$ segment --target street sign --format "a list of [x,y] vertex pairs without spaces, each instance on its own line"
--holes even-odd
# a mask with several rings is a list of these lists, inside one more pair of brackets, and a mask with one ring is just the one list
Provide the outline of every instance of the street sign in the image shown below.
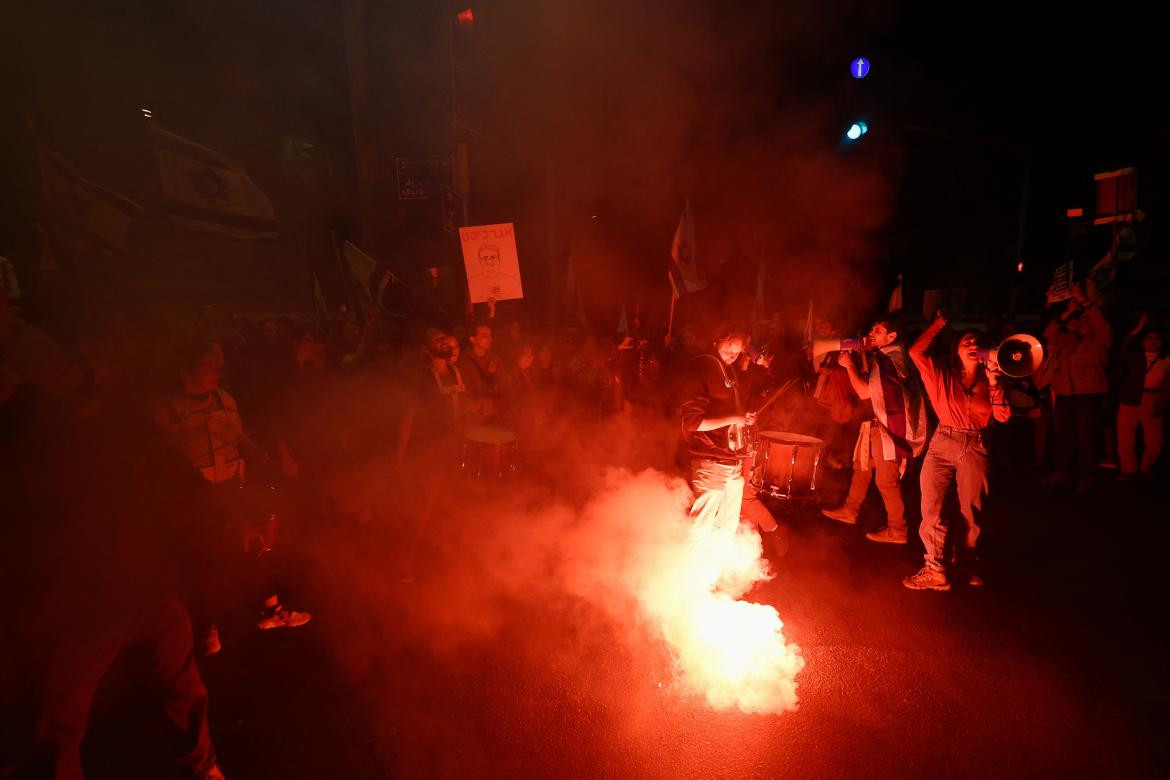
[[1136,209],[1136,197],[1135,168],[1131,167],[1094,175],[1096,187],[1096,213],[1093,225],[1099,225],[1116,222],[1128,222],[1133,220]]
[[851,62],[850,67],[850,74],[856,79],[861,79],[868,75],[871,66],[869,60],[863,57],[859,57]]
[[452,184],[452,159],[449,155],[438,157],[399,157],[395,158],[398,192],[398,198],[404,200],[420,200],[438,197],[443,186]]

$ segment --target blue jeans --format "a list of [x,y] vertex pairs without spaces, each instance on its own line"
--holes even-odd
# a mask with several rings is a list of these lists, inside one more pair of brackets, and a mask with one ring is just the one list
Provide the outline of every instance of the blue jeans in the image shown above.
[[925,548],[925,562],[927,567],[935,571],[945,572],[948,525],[942,514],[944,500],[953,482],[957,489],[960,514],[965,527],[964,532],[955,538],[956,556],[970,559],[975,557],[977,544],[981,529],[978,522],[978,512],[988,488],[988,451],[984,442],[984,431],[966,431],[940,426],[934,433],[923,463],[920,477],[922,522],[920,528],[920,537]]

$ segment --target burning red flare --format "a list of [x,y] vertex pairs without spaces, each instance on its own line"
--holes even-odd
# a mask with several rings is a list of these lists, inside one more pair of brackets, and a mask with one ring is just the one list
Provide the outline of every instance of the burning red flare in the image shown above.
[[651,574],[644,595],[643,606],[657,618],[664,636],[674,649],[681,683],[704,696],[714,709],[738,708],[744,712],[777,713],[797,708],[795,677],[805,665],[797,646],[785,643],[780,617],[772,606],[739,600],[754,584],[771,578],[766,561],[762,558],[760,536],[748,525],[692,527],[687,543],[672,551],[673,563]]
[[595,574],[609,586],[617,586],[635,598],[644,617],[671,647],[678,682],[687,690],[704,697],[711,707],[757,713],[776,713],[797,709],[796,676],[804,666],[799,647],[785,643],[780,617],[773,606],[740,600],[753,586],[771,577],[758,534],[752,527],[731,523],[721,527],[691,526],[686,511],[691,494],[684,481],[664,479],[660,473],[648,471],[632,478],[611,479],[611,490],[589,509],[595,525],[601,517],[628,525],[630,517],[639,517],[646,531],[631,545],[599,551]]

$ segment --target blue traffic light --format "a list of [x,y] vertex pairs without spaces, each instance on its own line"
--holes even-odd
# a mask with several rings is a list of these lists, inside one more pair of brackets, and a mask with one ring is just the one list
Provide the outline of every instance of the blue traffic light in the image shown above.
[[868,132],[868,125],[864,122],[860,121],[852,124],[850,126],[846,132],[846,138],[851,141],[856,141]]

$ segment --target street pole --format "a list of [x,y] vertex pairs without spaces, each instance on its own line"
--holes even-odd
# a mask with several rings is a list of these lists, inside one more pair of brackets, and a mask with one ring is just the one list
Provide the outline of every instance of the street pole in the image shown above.
[[450,100],[450,124],[455,147],[454,156],[454,186],[461,199],[463,227],[469,225],[469,209],[470,179],[468,150],[466,141],[463,137],[462,124],[459,119],[457,92],[457,83],[454,32],[457,17],[455,7],[448,2],[447,11],[449,78]]
[[357,182],[359,230],[362,240],[370,251],[376,251],[374,234],[379,221],[376,206],[378,167],[378,141],[370,120],[368,55],[364,38],[365,26],[365,0],[344,0],[342,7],[343,29],[349,84]]
[[[457,19],[457,11],[453,4],[449,2],[445,4],[448,36],[448,54],[450,101],[450,123],[454,147],[454,161],[453,180],[454,188],[460,199],[462,216],[461,225],[465,227],[470,224],[469,210],[470,178],[468,146],[463,133],[458,111],[456,66],[454,30]],[[474,306],[468,281],[465,273],[466,307],[466,315],[469,322],[473,319]]]
[[[1024,262],[1023,251],[1025,243],[1030,191],[1031,163],[1030,156],[1026,157],[1021,190],[1021,199],[1017,234],[1016,251],[1013,266]],[[1009,313],[1014,319],[1017,309],[1019,286],[1019,271],[1010,276],[1015,281],[1011,286],[1011,299],[1009,303]]]

